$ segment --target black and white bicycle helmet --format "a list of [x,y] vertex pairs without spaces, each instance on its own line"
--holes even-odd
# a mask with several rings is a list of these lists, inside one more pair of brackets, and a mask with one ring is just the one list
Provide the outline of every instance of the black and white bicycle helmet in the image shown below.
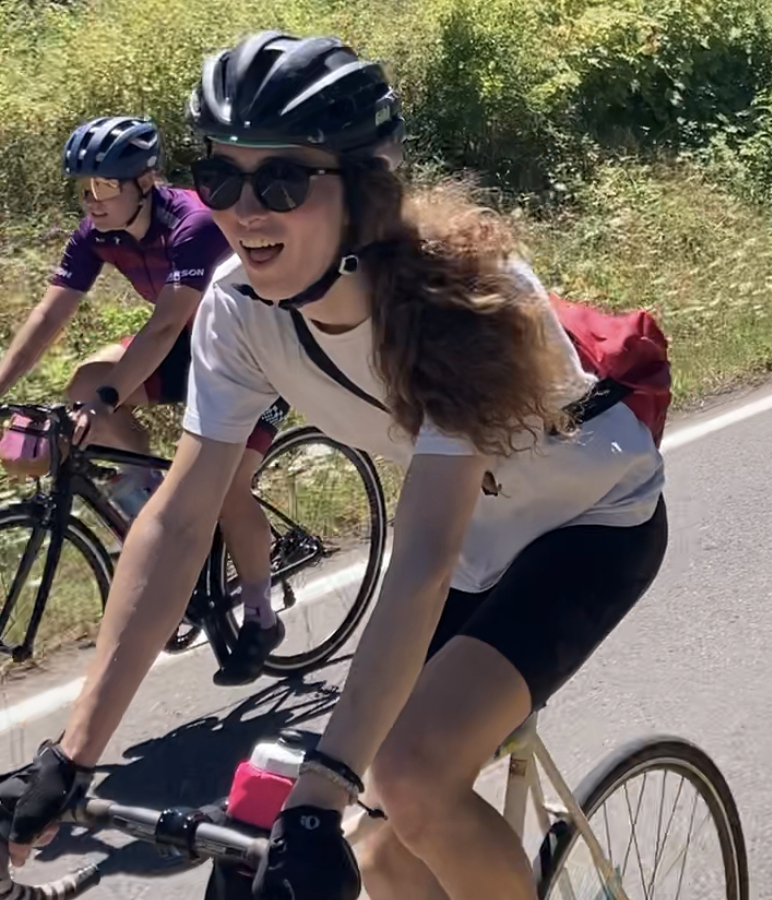
[[[399,95],[389,84],[380,64],[363,60],[350,48],[334,37],[295,38],[275,31],[264,31],[205,59],[201,79],[188,101],[187,118],[190,125],[208,141],[261,148],[309,146],[335,154],[342,162],[372,159],[383,160],[391,170],[400,166],[405,130]],[[298,308],[322,298],[340,276],[356,272],[362,248],[341,248],[340,254],[324,275],[298,295],[278,301],[281,308]]]
[[162,163],[161,145],[157,128],[151,120],[131,117],[100,117],[77,127],[70,136],[64,148],[63,159],[64,174],[71,177],[98,177],[123,180],[133,180],[148,170],[160,168]]
[[188,102],[188,121],[202,136],[215,141],[257,147],[314,146],[344,158],[382,157],[393,169],[401,162],[404,127],[398,94],[388,83],[381,65],[361,59],[336,37],[297,38],[266,30],[205,59],[201,80]]

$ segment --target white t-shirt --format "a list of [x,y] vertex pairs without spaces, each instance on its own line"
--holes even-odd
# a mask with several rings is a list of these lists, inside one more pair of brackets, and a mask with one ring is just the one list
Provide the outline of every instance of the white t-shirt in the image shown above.
[[[219,266],[200,304],[192,335],[192,356],[184,428],[193,434],[228,443],[245,443],[260,415],[280,396],[329,436],[344,443],[384,457],[406,468],[414,454],[464,455],[476,452],[466,440],[446,436],[426,422],[414,444],[386,414],[337,384],[310,361],[300,345],[289,312],[253,299],[235,287],[249,283],[237,256]],[[584,425],[576,436],[562,437],[539,436],[536,449],[490,459],[489,468],[500,488],[497,496],[481,494],[466,533],[452,586],[463,591],[480,592],[495,584],[518,553],[542,533],[575,523],[635,527],[651,518],[664,483],[663,461],[648,430],[622,402]],[[385,387],[374,370],[370,320],[343,334],[327,334],[306,319],[314,337],[340,370],[369,395],[385,401]],[[564,376],[555,387],[562,406],[583,397],[595,379],[582,371],[578,356],[551,308],[548,297],[530,269],[519,264],[512,273],[544,306],[545,324],[564,363]]]

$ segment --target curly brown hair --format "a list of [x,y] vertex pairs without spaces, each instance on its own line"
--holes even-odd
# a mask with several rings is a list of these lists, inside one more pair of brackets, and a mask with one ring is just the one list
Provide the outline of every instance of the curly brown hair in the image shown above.
[[535,437],[542,428],[566,431],[570,423],[555,402],[556,386],[566,367],[545,332],[544,301],[506,270],[505,263],[516,255],[516,242],[511,225],[502,215],[471,202],[469,187],[455,181],[406,192],[398,178],[383,168],[357,168],[347,176],[347,194],[351,216],[348,246],[371,246],[363,261],[371,285],[375,364],[387,387],[387,403],[398,426],[415,438],[426,416],[444,433],[468,438],[483,454],[508,454],[523,447],[523,431]]

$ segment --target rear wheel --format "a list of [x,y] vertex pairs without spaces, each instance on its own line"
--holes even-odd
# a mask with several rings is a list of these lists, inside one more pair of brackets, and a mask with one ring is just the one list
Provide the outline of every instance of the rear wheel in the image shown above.
[[[575,795],[628,900],[748,900],[749,888],[746,850],[739,814],[733,796],[722,774],[708,756],[695,745],[677,738],[653,738],[633,743],[605,761],[583,781]],[[539,854],[541,873],[538,895],[541,900],[615,900],[616,896],[595,868],[587,845],[573,824],[559,820],[546,837]]]
[[[327,660],[347,642],[363,618],[377,587],[384,559],[386,540],[386,511],[382,487],[371,457],[330,438],[312,426],[288,429],[273,443],[256,475],[253,489],[270,522],[273,535],[271,554],[273,607],[285,624],[286,638],[267,661],[264,672],[280,676],[312,670]],[[229,592],[238,601],[238,576],[229,560],[226,568]]]

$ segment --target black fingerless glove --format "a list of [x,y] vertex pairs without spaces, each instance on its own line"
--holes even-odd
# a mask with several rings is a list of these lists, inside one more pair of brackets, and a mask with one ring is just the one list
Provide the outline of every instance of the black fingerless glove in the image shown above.
[[0,838],[23,844],[32,843],[49,825],[57,822],[65,810],[76,803],[86,792],[94,771],[75,764],[63,752],[58,744],[47,743],[42,745],[32,763],[6,775],[0,782]]
[[302,806],[289,809],[281,813],[273,826],[268,853],[258,872],[253,885],[254,900],[356,900],[361,891],[361,878],[353,852],[343,836],[341,827],[342,817],[340,813],[311,806]]

